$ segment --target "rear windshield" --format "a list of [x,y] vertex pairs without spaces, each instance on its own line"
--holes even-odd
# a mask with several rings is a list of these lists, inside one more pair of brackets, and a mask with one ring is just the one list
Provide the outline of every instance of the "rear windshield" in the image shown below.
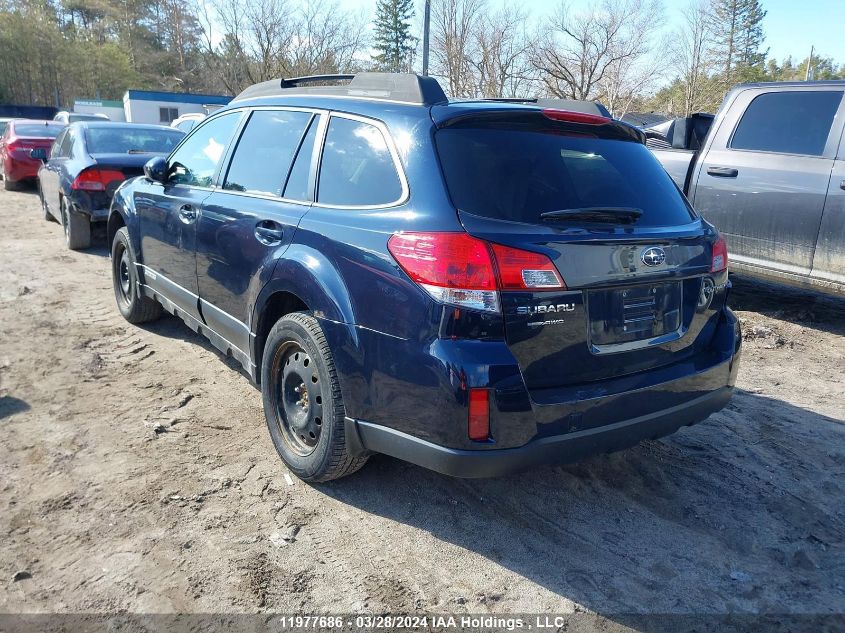
[[642,210],[636,226],[669,226],[689,223],[694,215],[671,179],[646,147],[634,142],[520,130],[454,128],[439,130],[435,135],[437,148],[452,201],[459,210],[481,216],[524,223],[540,223],[540,213],[567,209],[632,207]]
[[17,136],[24,137],[54,138],[64,129],[64,125],[51,123],[47,124],[41,124],[19,123],[14,125],[14,131]]
[[75,113],[69,113],[68,118],[69,122],[90,121],[97,121],[106,120],[108,117],[92,115]]
[[88,127],[85,132],[88,154],[117,153],[154,153],[169,154],[184,137],[184,132],[174,129],[153,129],[126,127]]

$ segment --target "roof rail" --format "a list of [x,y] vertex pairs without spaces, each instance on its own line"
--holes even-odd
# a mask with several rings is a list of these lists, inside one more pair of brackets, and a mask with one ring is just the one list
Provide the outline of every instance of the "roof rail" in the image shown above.
[[[356,74],[323,75],[266,81],[247,88],[234,98],[233,102],[262,97],[297,95],[351,97],[402,102],[428,106],[449,101],[437,81],[430,77],[407,73],[385,73],[365,72]],[[308,85],[311,84],[326,84],[333,81],[336,85]]]
[[320,83],[337,82],[350,81],[356,76],[353,74],[328,74],[324,75],[315,75],[284,79],[280,79],[280,86],[285,89],[290,88],[299,87],[314,83]]

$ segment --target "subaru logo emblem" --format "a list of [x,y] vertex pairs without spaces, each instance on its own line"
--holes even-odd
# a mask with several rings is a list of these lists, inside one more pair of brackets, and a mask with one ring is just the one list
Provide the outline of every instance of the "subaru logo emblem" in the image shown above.
[[659,247],[651,247],[644,250],[641,255],[641,259],[644,264],[648,266],[657,266],[663,264],[666,259],[665,251]]

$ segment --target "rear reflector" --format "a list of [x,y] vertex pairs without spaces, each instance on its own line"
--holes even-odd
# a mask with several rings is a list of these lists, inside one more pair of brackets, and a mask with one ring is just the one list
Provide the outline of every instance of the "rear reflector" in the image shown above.
[[612,119],[603,116],[585,113],[562,110],[550,109],[543,109],[542,114],[552,120],[590,125],[604,125],[612,122]]
[[471,440],[476,441],[487,441],[490,437],[489,414],[489,390],[485,389],[474,388],[469,390],[468,425],[468,435]]
[[728,253],[725,239],[720,235],[714,243],[712,249],[711,269],[710,270],[711,273],[720,272],[728,268]]
[[408,276],[437,301],[467,308],[500,313],[499,290],[565,290],[566,286],[550,259],[543,254],[490,243],[463,233],[400,233],[392,235],[388,242],[388,250]]
[[89,168],[80,173],[73,182],[71,188],[75,190],[98,191],[105,191],[108,185],[115,181],[123,181],[126,177],[121,171],[108,169]]

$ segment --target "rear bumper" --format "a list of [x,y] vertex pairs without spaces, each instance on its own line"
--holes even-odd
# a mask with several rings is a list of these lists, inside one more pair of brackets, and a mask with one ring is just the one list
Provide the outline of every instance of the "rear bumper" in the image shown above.
[[109,215],[109,205],[110,201],[105,193],[99,192],[89,192],[82,190],[72,190],[68,192],[68,199],[72,204],[74,211],[88,216],[91,222],[106,222]]
[[13,182],[17,181],[35,179],[37,176],[40,165],[40,161],[34,161],[30,159],[7,158],[4,167],[4,174],[7,179]]
[[[477,448],[466,446],[446,446],[386,425],[360,420],[347,419],[347,440],[352,451],[383,453],[449,475],[468,478],[499,476],[537,466],[574,462],[589,456],[628,448],[643,440],[666,436],[685,426],[696,424],[724,407],[732,395],[738,372],[741,353],[741,332],[735,314],[726,309],[713,342],[713,354],[708,361],[678,366],[657,373],[659,380],[635,387],[629,385],[621,392],[612,395],[581,392],[577,401],[550,403],[540,406],[535,401],[530,413],[510,412],[500,416],[499,432],[493,436],[516,438],[518,434],[508,433],[508,427],[525,428],[526,414],[533,419],[534,433],[519,444],[498,448],[492,443],[479,443]],[[430,418],[433,422],[439,417],[433,412]]]
[[571,463],[592,455],[611,452],[630,447],[645,439],[653,439],[671,434],[680,428],[700,422],[726,405],[733,392],[733,386],[726,386],[682,404],[647,415],[621,421],[604,426],[557,436],[539,438],[519,448],[477,451],[443,447],[390,428],[361,421],[347,420],[354,427],[355,439],[362,449],[386,454],[447,475],[468,478],[495,477],[542,465]]

